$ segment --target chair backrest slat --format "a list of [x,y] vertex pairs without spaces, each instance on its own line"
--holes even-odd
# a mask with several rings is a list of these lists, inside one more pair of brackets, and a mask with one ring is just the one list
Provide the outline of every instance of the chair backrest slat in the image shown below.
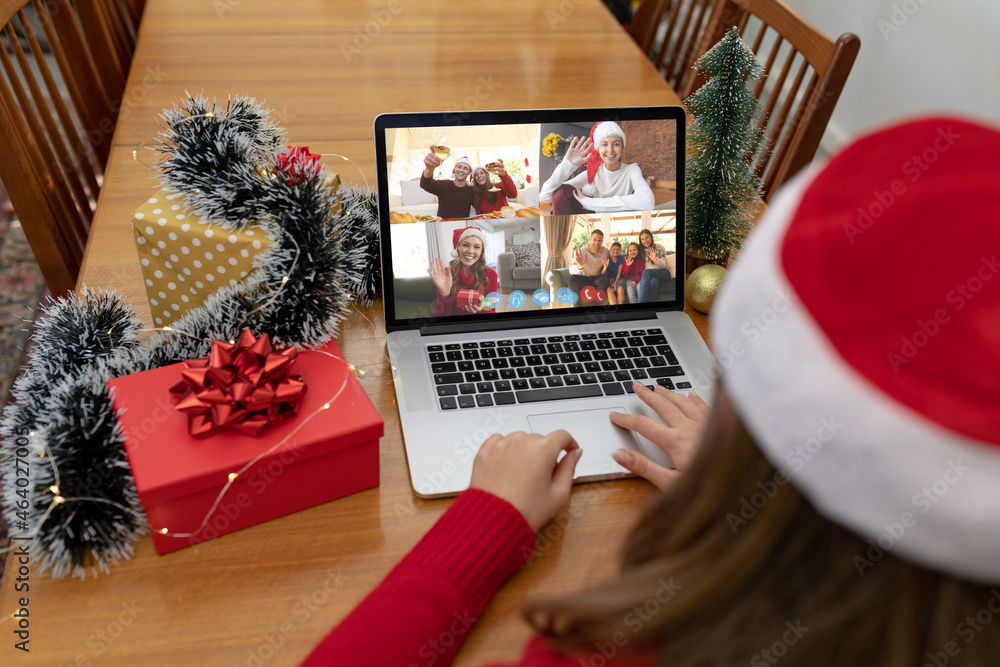
[[[81,170],[78,165],[78,159],[87,159],[86,152],[81,156],[71,152],[63,141],[63,132],[71,147],[84,147],[77,131],[75,122],[72,118],[53,75],[46,61],[43,50],[23,13],[19,13],[22,30],[28,40],[34,57],[33,61],[41,74],[49,96],[47,100],[42,100],[36,95],[36,113],[45,122],[55,153],[64,158],[56,163],[71,176],[68,180],[82,209],[89,212],[89,207],[84,204],[87,198],[82,191],[84,182],[95,200],[99,188],[91,164]],[[61,124],[61,128],[57,128],[48,110],[49,106],[54,108]],[[33,77],[26,77],[30,85],[36,87]],[[88,224],[92,216],[86,215]],[[23,62],[22,68],[29,66]]]
[[713,0],[644,0],[640,5],[630,29],[630,33],[642,51],[648,55],[652,63],[674,90],[680,91],[691,76],[691,67],[697,55],[713,4]]
[[52,295],[60,296],[75,287],[100,189],[103,168],[108,158],[118,105],[112,102],[121,98],[142,9],[143,0],[0,0],[0,156],[0,180],[6,189]]
[[[849,32],[834,42],[782,0],[645,0],[640,6],[631,33],[642,50],[648,54],[656,53],[654,63],[666,80],[684,99],[704,84],[704,75],[690,70],[693,63],[735,27],[763,64],[764,74],[753,86],[753,93],[760,100],[766,113],[765,128],[772,141],[770,153],[760,152],[755,157],[755,168],[767,176],[764,186],[765,200],[778,187],[812,160],[859,50],[860,40]],[[694,35],[697,46],[688,57],[684,51],[684,28]],[[674,66],[659,67],[663,61]],[[816,82],[803,87],[803,81]]]

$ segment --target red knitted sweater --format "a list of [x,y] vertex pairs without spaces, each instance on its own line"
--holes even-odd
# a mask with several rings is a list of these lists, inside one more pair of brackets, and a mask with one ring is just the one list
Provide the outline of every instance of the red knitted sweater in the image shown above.
[[[325,665],[372,667],[410,667],[414,665],[449,665],[494,592],[506,579],[524,565],[534,546],[534,534],[520,513],[509,503],[482,490],[470,489],[463,493],[428,533],[372,593],[323,639],[302,665],[310,667]],[[621,665],[638,664],[617,660],[608,661],[599,651],[568,656],[559,653],[540,637],[529,642],[519,665],[543,667],[578,667],[582,664]]]

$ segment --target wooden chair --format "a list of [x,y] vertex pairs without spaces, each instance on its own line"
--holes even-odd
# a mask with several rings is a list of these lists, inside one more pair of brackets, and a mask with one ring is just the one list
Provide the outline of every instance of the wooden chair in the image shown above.
[[629,33],[674,91],[680,93],[693,75],[692,68],[708,25],[714,0],[643,0],[634,16]]
[[[761,124],[769,150],[763,150],[753,157],[757,174],[762,177],[765,200],[778,188],[812,160],[859,51],[860,39],[848,32],[833,41],[782,0],[716,0],[696,56],[702,55],[719,41],[734,25],[764,66],[764,74],[755,86],[754,94],[763,104],[766,115]],[[689,78],[680,92],[684,100],[705,82],[701,73]]]
[[130,44],[123,32],[111,23],[120,15],[112,0],[68,0],[52,4],[37,0],[0,0],[0,156],[0,176],[52,294],[58,296],[75,287],[125,84],[135,33]]

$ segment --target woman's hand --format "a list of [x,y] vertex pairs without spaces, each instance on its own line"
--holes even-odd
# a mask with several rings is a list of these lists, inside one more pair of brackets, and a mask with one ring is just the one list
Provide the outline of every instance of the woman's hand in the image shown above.
[[615,461],[630,471],[646,479],[663,491],[686,468],[694,456],[710,412],[709,406],[692,390],[687,397],[659,386],[652,391],[636,381],[633,386],[638,397],[657,413],[662,422],[644,416],[619,413],[611,413],[611,420],[614,424],[636,432],[653,442],[670,456],[676,469],[666,468],[650,460],[642,454],[626,449],[619,449],[612,453]]
[[480,313],[484,308],[480,305],[475,305],[469,302],[463,309],[468,312],[472,314],[476,314]]
[[428,273],[432,278],[433,282],[442,296],[448,296],[451,291],[453,283],[450,266],[446,265],[439,257],[432,261],[431,267],[428,269]]
[[573,193],[576,200],[582,203],[586,196],[582,189],[576,186]]
[[494,162],[498,165],[494,173],[499,177],[505,176],[506,172],[502,159],[498,159]]
[[573,137],[570,142],[565,155],[565,159],[575,166],[579,166],[586,162],[589,153],[592,147],[592,143],[588,137],[583,139],[577,137]]
[[656,251],[655,245],[650,245],[646,250],[647,259],[655,260],[658,259],[657,249]]
[[[475,458],[470,486],[489,492],[507,501],[521,513],[533,530],[537,531],[563,506],[568,502],[575,468],[582,452],[575,440],[564,430],[558,430],[546,435],[516,432],[507,436],[493,435],[484,442]],[[558,456],[563,450],[567,454],[557,463]]]

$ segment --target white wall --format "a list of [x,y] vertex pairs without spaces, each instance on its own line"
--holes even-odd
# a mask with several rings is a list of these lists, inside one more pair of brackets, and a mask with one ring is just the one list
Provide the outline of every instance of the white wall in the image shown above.
[[832,38],[851,31],[861,38],[860,53],[830,122],[822,148],[828,151],[861,134],[896,120],[915,115],[943,111],[968,115],[1000,125],[1000,1],[990,0],[785,0]]

